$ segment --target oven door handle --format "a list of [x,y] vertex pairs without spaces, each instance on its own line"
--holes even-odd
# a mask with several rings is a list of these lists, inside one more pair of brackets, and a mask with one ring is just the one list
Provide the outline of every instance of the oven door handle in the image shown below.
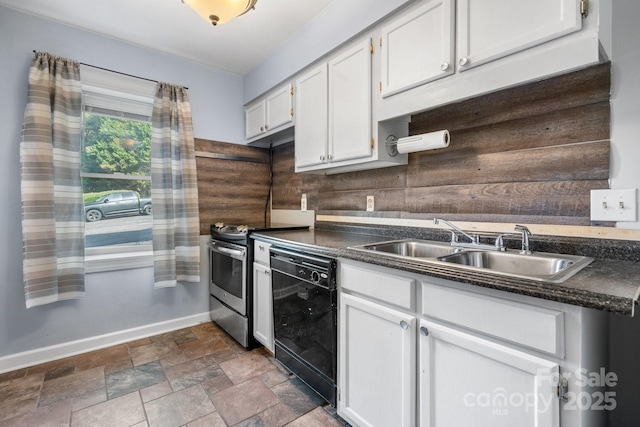
[[243,259],[245,254],[245,252],[241,250],[227,249],[229,248],[219,247],[211,247],[211,250],[236,257],[239,259]]

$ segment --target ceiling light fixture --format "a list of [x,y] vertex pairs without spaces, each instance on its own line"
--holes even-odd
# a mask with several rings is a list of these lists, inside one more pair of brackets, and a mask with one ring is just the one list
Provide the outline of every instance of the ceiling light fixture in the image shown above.
[[204,19],[214,25],[222,24],[236,17],[244,14],[255,7],[257,0],[182,0],[182,2],[188,5]]

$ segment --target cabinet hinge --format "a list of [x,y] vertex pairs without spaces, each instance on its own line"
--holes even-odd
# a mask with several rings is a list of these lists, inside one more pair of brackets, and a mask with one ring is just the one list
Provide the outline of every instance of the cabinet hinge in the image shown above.
[[371,54],[374,54],[375,52],[375,45],[372,41],[370,44],[370,50]]
[[290,93],[292,97],[294,94],[294,89],[293,87],[290,89]]
[[557,388],[557,395],[559,399],[563,402],[567,402],[568,400],[567,393],[568,395],[568,387],[569,385],[567,377],[561,376],[558,383]]
[[581,0],[580,5],[580,12],[583,18],[585,18],[588,16],[589,10],[589,0]]
[[293,119],[294,114],[294,110],[292,107],[290,110],[290,115]]
[[379,92],[382,92],[382,81],[379,81]]
[[371,148],[374,149],[375,147],[375,140],[372,136],[370,143],[371,143]]
[[379,39],[379,46],[382,47],[383,45],[383,39],[381,36]]

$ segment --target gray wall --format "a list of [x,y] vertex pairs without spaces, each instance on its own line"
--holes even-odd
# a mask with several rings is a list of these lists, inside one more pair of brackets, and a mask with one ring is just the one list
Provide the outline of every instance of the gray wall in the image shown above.
[[46,51],[86,63],[135,75],[188,86],[193,111],[195,137],[240,143],[244,141],[244,120],[242,102],[242,77],[211,69],[170,56],[147,50],[0,7],[0,127],[0,193],[2,198],[0,207],[0,357],[38,348],[197,314],[209,311],[206,284],[180,285],[176,288],[153,290],[152,268],[86,275],[86,299],[61,302],[29,309],[25,308],[22,280],[22,245],[20,207],[19,147],[23,114],[25,108],[28,70],[34,50]]
[[[640,158],[640,85],[638,79],[638,71],[640,67],[640,27],[637,22],[637,18],[640,14],[640,2],[636,0],[614,0],[612,14],[612,96],[611,111],[612,117],[611,130],[612,144],[610,182],[613,189],[640,189],[640,173],[637,168]],[[639,217],[637,222],[626,222],[617,224],[621,228],[640,229],[640,200],[639,203]]]
[[[640,161],[640,84],[638,80],[638,69],[640,69],[640,28],[637,24],[637,18],[640,14],[640,3],[636,0],[614,0],[612,14],[613,23],[612,40],[612,137],[611,182],[613,188],[640,188],[640,173],[637,166]],[[640,402],[640,315],[637,310],[634,318],[612,315],[610,320],[610,370],[618,375],[619,384],[611,390],[616,393],[617,409],[610,413],[610,426],[622,427],[638,425],[638,406]],[[633,224],[625,223],[624,228],[640,228],[640,222]]]

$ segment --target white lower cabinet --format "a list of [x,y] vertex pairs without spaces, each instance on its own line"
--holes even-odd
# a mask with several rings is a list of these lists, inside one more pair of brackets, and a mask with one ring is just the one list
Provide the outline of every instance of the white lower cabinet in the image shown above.
[[269,252],[270,244],[259,241],[255,241],[254,246],[253,281],[253,335],[255,339],[266,347],[269,351],[274,352],[274,340],[273,307],[271,273],[269,262]]
[[[606,358],[606,313],[580,307],[467,285],[460,283],[344,259],[339,259],[339,277],[338,414],[355,426],[409,426],[440,427],[463,426],[486,427],[592,427],[605,425],[606,409],[615,399],[612,395],[606,404],[598,405],[603,389],[585,383],[584,378],[594,374],[602,375]],[[560,388],[567,402],[557,397]]]
[[271,272],[269,267],[254,263],[254,319],[253,330],[254,338],[257,340],[273,353],[274,351],[274,345],[272,295]]
[[367,426],[413,426],[415,422],[415,356],[416,338],[415,331],[416,321],[414,317],[380,304],[358,297],[346,294],[341,296],[339,325],[340,329],[340,374],[341,393],[338,404],[338,409],[342,415],[356,425]]
[[559,425],[558,400],[554,380],[560,371],[558,363],[538,357],[432,322],[421,320],[419,330],[419,425],[433,427],[463,426],[520,427],[550,427]]

